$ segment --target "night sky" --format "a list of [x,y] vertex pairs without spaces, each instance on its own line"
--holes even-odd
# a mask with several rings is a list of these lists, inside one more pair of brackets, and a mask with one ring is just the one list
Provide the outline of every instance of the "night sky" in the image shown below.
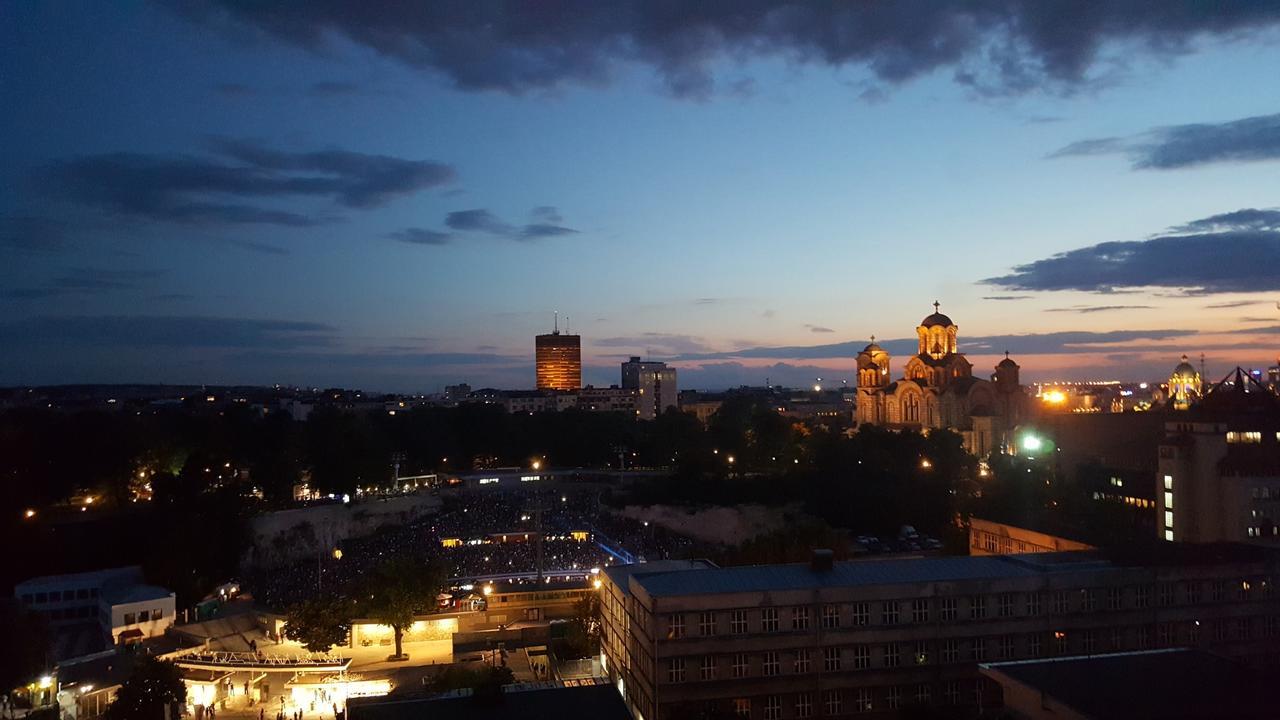
[[0,2],[0,385],[117,382],[297,384],[431,392],[453,382],[516,388],[533,386],[533,334],[550,330],[554,310],[583,336],[584,382],[618,383],[617,362],[632,354],[675,361],[685,388],[852,379],[853,354],[873,335],[895,355],[895,374],[914,347],[914,328],[939,299],[980,377],[1009,349],[1029,379],[1150,379],[1166,375],[1182,354],[1205,355],[1214,379],[1235,365],[1274,365],[1280,345],[1280,11],[1276,3],[1134,2],[802,3],[551,0],[407,3],[338,1],[42,2]]

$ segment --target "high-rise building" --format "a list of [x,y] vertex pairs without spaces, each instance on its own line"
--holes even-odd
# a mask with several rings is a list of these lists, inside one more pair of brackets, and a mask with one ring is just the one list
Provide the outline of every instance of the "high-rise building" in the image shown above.
[[621,363],[621,388],[635,390],[640,388],[640,373],[647,369],[666,369],[666,363],[657,361],[642,361],[639,356],[631,356],[628,361]]
[[1208,390],[1198,403],[1168,418],[1159,451],[1157,497],[1157,534],[1165,540],[1184,542],[1246,541],[1280,544],[1280,401],[1245,371],[1239,368]]
[[536,388],[540,390],[578,390],[581,386],[581,360],[580,335],[563,334],[558,330],[558,317],[553,333],[537,335],[535,339],[536,361]]
[[678,408],[678,385],[676,369],[667,367],[662,363],[656,363],[661,367],[646,367],[639,372],[637,407],[639,418],[646,420],[652,420],[670,408]]

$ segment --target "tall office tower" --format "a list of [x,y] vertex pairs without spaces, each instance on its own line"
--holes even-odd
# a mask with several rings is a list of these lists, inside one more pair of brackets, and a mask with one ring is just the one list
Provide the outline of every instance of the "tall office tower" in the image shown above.
[[639,356],[631,356],[628,361],[621,363],[621,388],[635,390],[640,389],[640,375],[642,371],[654,369],[666,369],[666,364],[662,362],[650,361],[642,361]]
[[581,355],[579,335],[559,333],[557,316],[553,332],[535,336],[536,364],[536,388],[540,390],[578,390],[581,386]]
[[676,369],[666,367],[665,363],[647,363],[647,365],[656,365],[660,367],[646,367],[640,371],[638,379],[637,415],[640,419],[652,420],[670,408],[678,407],[678,386]]

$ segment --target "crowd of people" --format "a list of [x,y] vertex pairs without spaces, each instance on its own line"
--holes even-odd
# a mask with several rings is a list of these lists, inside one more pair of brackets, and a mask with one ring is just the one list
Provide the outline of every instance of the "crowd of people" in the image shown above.
[[245,579],[245,586],[266,606],[277,609],[317,596],[345,596],[386,561],[399,558],[442,563],[446,574],[456,581],[497,575],[533,573],[539,571],[537,539],[540,526],[543,534],[541,570],[548,576],[567,571],[587,571],[612,564],[679,556],[688,552],[691,540],[616,514],[600,503],[598,491],[587,488],[520,489],[482,488],[443,492],[443,505],[439,512],[413,522],[386,527],[367,537],[345,539],[336,544],[341,556],[328,548],[317,550],[315,555],[277,566],[254,568]]

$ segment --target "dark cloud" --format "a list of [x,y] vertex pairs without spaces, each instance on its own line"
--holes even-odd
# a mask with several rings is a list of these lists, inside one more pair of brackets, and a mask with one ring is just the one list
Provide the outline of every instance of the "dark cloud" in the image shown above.
[[1265,304],[1270,304],[1271,301],[1259,300],[1241,300],[1239,301],[1233,301],[1209,304],[1204,306],[1207,309],[1222,309],[1237,308]]
[[1087,314],[1120,310],[1149,309],[1153,309],[1154,306],[1146,305],[1104,305],[1098,306],[1078,305],[1070,307],[1045,309],[1044,312],[1065,312],[1083,314]]
[[643,351],[647,354],[667,356],[685,355],[699,353],[707,353],[710,349],[703,339],[687,335],[650,332],[634,336],[609,337],[593,340],[592,344],[602,347],[615,347],[628,348],[634,351]]
[[487,209],[471,209],[451,212],[446,216],[445,225],[455,230],[464,231],[473,231],[499,235],[507,235],[513,232],[513,227],[501,221]]
[[1270,231],[1280,231],[1280,209],[1271,208],[1267,209],[1248,208],[1192,221],[1176,227],[1174,231],[1183,233],[1214,232],[1237,230]]
[[304,228],[333,220],[241,202],[244,198],[255,203],[289,197],[323,198],[350,209],[366,209],[381,206],[395,198],[450,183],[456,175],[452,167],[436,163],[337,150],[297,153],[280,151],[244,141],[215,138],[212,142],[214,157],[120,153],[82,156],[43,167],[36,173],[38,185],[58,197],[123,215],[170,222],[213,225],[270,224]]
[[90,268],[75,268],[38,285],[0,290],[0,297],[17,300],[27,300],[42,299],[68,295],[88,295],[125,290],[145,289],[153,285],[163,272],[152,270],[114,270]]
[[1162,235],[1139,241],[1107,242],[1062,253],[1013,268],[1012,274],[987,279],[981,282],[1010,289],[1039,291],[1074,290],[1102,293],[1126,292],[1126,288],[1158,287],[1179,289],[1188,294],[1271,291],[1280,288],[1280,229],[1258,229],[1258,211],[1247,210],[1234,221],[1227,219],[1239,214],[1230,213],[1192,222],[1182,227],[1204,226],[1224,229],[1220,231]]
[[453,237],[448,233],[424,228],[412,227],[386,234],[388,238],[411,244],[439,246],[448,244]]
[[550,206],[541,206],[533,210],[531,214],[535,219],[547,220],[544,222],[534,222],[521,226],[517,226],[507,223],[486,209],[473,209],[450,212],[445,219],[445,225],[454,230],[465,232],[476,232],[523,241],[534,241],[546,238],[577,234],[578,230],[553,223],[562,221],[557,210]]
[[1154,128],[1137,136],[1090,139],[1073,143],[1053,153],[1050,157],[1113,154],[1122,154],[1128,157],[1134,169],[1174,169],[1219,162],[1244,162],[1280,159],[1280,114],[1246,118],[1218,124],[1189,124]]
[[328,346],[334,341],[335,330],[331,326],[310,322],[193,316],[77,316],[45,316],[0,323],[0,342],[39,345],[65,345],[87,347],[161,348],[268,348],[283,349]]
[[724,301],[722,298],[710,297],[701,297],[693,300],[693,305],[714,305],[719,304]]
[[982,297],[983,300],[996,301],[1013,301],[1027,299],[1031,298],[1033,296],[1023,295],[1008,295],[1004,296],[986,296]]
[[832,329],[827,327],[807,324],[803,327],[805,327],[814,333],[833,333],[836,332]]
[[563,222],[563,218],[557,208],[553,206],[539,206],[532,209],[530,214],[533,221],[551,224],[559,224]]
[[[1103,62],[1116,63],[1108,49],[1123,45],[1130,57],[1139,52],[1164,59],[1192,52],[1201,37],[1234,37],[1276,25],[1280,10],[1274,3],[1116,2],[1087,4],[1036,0],[979,0],[959,4],[917,0],[898,2],[776,2],[769,0],[679,3],[644,0],[569,0],[553,3],[502,2],[352,3],[342,0],[288,0],[261,4],[236,0],[166,0],[187,17],[214,25],[231,22],[256,28],[268,36],[322,52],[333,38],[343,38],[413,67],[439,72],[459,88],[517,93],[569,84],[607,84],[623,63],[652,67],[671,94],[700,98],[721,90],[712,72],[730,62],[744,63],[773,56],[797,63],[866,69],[879,85],[895,85],[948,68],[956,81],[988,95],[1044,90],[1067,92],[1096,81]],[[719,85],[739,88],[740,73],[732,71]]]
[[[1160,340],[1191,335],[1195,331],[1171,329],[1125,330],[1105,332],[1073,331],[1034,334],[961,337],[960,351],[987,354],[1001,353],[1007,350],[1015,354],[1072,354],[1097,352],[1097,346],[1148,340]],[[851,359],[868,344],[867,339],[812,346],[756,347],[726,352],[686,352],[670,359],[675,360],[774,359]],[[893,356],[915,355],[918,349],[918,338],[883,339],[876,342]]]

